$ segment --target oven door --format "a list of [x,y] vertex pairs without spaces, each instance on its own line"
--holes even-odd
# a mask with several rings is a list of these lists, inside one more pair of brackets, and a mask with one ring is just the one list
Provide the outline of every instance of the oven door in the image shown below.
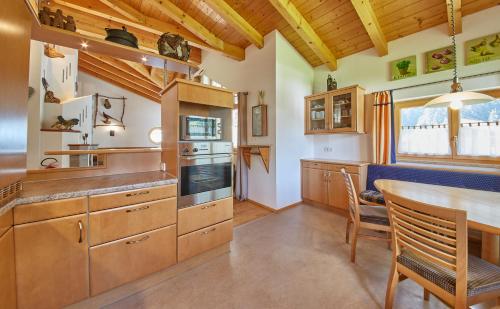
[[186,156],[180,158],[180,163],[179,208],[183,208],[224,198],[232,196],[232,165],[231,154],[220,154],[218,155],[203,155],[190,157]]
[[188,116],[182,116],[181,119],[181,140],[217,140],[221,139],[221,119],[219,118],[208,117]]

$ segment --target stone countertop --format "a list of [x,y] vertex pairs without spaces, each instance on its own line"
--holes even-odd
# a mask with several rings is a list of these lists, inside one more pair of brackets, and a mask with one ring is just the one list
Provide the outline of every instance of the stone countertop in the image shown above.
[[178,179],[167,173],[159,171],[149,172],[90,177],[27,182],[23,183],[23,189],[19,197],[0,208],[0,215],[17,205],[56,200],[108,193],[145,188],[163,185],[176,184]]
[[311,158],[310,158],[305,158],[307,159],[301,159],[301,161],[312,162],[324,163],[331,164],[350,165],[359,166],[363,166],[371,164],[372,163],[361,161],[352,161],[348,160],[332,159]]

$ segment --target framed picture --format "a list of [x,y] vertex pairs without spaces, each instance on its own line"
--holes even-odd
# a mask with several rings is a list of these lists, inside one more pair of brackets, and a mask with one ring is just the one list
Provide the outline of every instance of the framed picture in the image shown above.
[[430,73],[448,70],[453,68],[454,64],[453,61],[454,55],[453,50],[453,46],[450,45],[442,48],[429,51],[425,53],[426,65],[426,69],[425,73]]
[[268,132],[267,131],[267,105],[258,105],[252,107],[252,136],[267,136]]
[[416,55],[411,56],[396,60],[390,63],[391,71],[391,80],[398,80],[407,78],[412,77],[417,75]]
[[476,64],[500,59],[500,33],[490,35],[468,41],[465,43],[466,65]]

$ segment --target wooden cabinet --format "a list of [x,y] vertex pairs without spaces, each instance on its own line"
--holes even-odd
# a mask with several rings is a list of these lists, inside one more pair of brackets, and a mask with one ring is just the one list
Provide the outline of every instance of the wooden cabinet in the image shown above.
[[19,205],[14,208],[14,225],[51,219],[85,213],[87,212],[87,197],[78,197],[80,198],[65,199],[46,202],[42,202],[22,205]]
[[363,163],[357,163],[349,162],[348,164],[341,162],[333,163],[329,163],[309,161],[302,161],[302,197],[304,201],[317,203],[339,210],[346,213],[348,206],[348,198],[345,184],[343,176],[340,172],[341,168],[345,168],[347,172],[351,174],[355,187],[358,193],[364,189],[366,185],[366,178],[367,164]]
[[229,219],[232,219],[233,215],[233,197],[211,202],[190,207],[181,209],[178,212],[178,235],[182,235]]
[[18,308],[61,308],[84,299],[89,296],[89,270],[87,232],[87,214],[81,214],[66,217],[18,225],[14,226],[15,246],[15,259],[16,267]]
[[364,89],[358,86],[353,86],[323,93],[311,96],[305,97],[305,133],[309,134],[355,133],[364,133]]
[[189,258],[215,248],[231,241],[233,236],[233,224],[232,220],[229,220],[185,235],[178,237],[178,261],[180,262],[188,259]]
[[1,308],[10,309],[16,309],[16,287],[15,268],[14,245],[14,236],[13,229],[11,228],[0,237],[0,300]]
[[162,200],[123,207],[116,208],[90,213],[89,217],[90,231],[90,246],[96,245],[152,230],[170,225],[175,224],[177,220],[177,198],[171,198]]
[[123,284],[140,278],[173,265],[176,263],[176,240],[177,236],[175,224],[167,227],[90,248],[90,283],[91,295],[93,296]]

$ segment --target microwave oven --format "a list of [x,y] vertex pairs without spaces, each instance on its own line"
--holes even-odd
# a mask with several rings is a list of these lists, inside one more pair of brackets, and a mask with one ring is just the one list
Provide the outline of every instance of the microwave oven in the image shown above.
[[222,122],[221,118],[208,117],[204,117],[188,115],[180,115],[180,141],[196,141],[217,140],[221,140],[222,134]]

